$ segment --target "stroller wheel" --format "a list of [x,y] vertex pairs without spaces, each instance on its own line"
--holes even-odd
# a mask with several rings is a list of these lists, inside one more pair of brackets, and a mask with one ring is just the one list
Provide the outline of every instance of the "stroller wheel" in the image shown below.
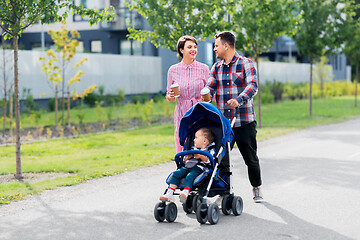
[[155,219],[159,222],[163,222],[165,218],[165,208],[166,206],[165,202],[160,202],[156,204],[154,210],[154,215]]
[[231,195],[225,195],[222,201],[221,208],[224,215],[229,215],[231,214],[232,206]]
[[209,223],[212,224],[212,225],[217,223],[219,219],[220,212],[219,208],[216,203],[212,203],[209,207],[208,209],[207,216]]
[[202,204],[198,206],[196,212],[196,216],[199,223],[204,224],[207,222],[207,216],[208,208],[206,203],[200,203]]
[[192,207],[194,212],[196,213],[198,207],[202,202],[201,198],[202,199],[197,193],[196,195],[194,195],[192,202]]
[[171,202],[172,203],[167,204],[165,208],[165,217],[168,222],[174,222],[177,216],[177,207],[175,203]]
[[241,214],[243,210],[243,201],[241,197],[239,196],[234,196],[233,200],[232,201],[232,210],[234,215],[237,216]]
[[193,199],[195,195],[191,194],[190,194],[187,199],[185,203],[182,204],[183,208],[183,210],[187,213],[191,213],[193,210]]

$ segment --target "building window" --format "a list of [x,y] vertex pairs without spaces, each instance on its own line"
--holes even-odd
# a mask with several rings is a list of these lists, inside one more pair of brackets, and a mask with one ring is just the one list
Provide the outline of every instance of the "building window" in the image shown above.
[[78,40],[79,44],[76,48],[76,52],[82,53],[83,51],[84,53],[84,42],[83,41],[79,41]]
[[342,56],[338,56],[339,58],[339,70],[342,70]]
[[[97,10],[104,9],[104,1],[102,0],[74,0],[74,4],[77,6],[83,5],[85,9],[86,8],[93,9]],[[89,18],[87,16],[81,17],[80,15],[76,14],[73,15],[73,20],[74,22],[79,21],[88,21]]]
[[132,55],[141,56],[142,54],[142,44],[138,41],[132,40],[132,51],[133,51]]
[[142,54],[142,44],[138,41],[133,40],[129,40],[125,39],[126,40],[120,40],[120,54],[123,55],[132,55],[141,56]]
[[212,66],[214,62],[213,55],[213,44],[211,43],[206,43],[206,48],[205,52],[206,58],[205,63],[209,66],[211,67]]
[[[36,51],[42,51],[42,47],[40,42],[36,43],[32,43],[31,46],[31,50]],[[55,46],[54,45],[49,43],[45,43],[45,47],[44,45],[45,49],[43,50],[47,51],[45,50],[51,49],[55,50]]]
[[91,52],[94,53],[101,53],[102,51],[102,45],[101,40],[95,40],[91,41]]

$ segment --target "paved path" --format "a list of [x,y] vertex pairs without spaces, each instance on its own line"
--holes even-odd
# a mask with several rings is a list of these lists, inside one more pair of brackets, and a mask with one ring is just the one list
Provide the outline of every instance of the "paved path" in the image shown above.
[[226,216],[222,214],[217,225],[199,224],[194,214],[185,215],[178,201],[178,217],[174,223],[158,223],[153,216],[153,209],[159,196],[166,187],[164,180],[168,173],[174,169],[174,163],[164,164],[97,180],[71,187],[65,187],[46,192],[39,196],[32,196],[25,200],[0,207],[0,239],[158,239],[235,239],[312,239],[360,239],[360,183],[360,118],[343,123],[317,127],[293,133],[259,143],[259,154],[261,161],[264,185],[262,190],[267,201],[259,205],[252,202],[251,191],[246,174],[246,169],[237,150],[232,151],[231,155],[234,166],[234,191],[244,199],[244,213],[240,216]]

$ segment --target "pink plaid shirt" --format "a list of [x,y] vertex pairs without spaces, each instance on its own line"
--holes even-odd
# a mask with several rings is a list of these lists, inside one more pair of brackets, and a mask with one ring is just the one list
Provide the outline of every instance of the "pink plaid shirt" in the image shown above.
[[170,92],[170,86],[174,83],[178,83],[180,87],[180,96],[178,97],[176,107],[174,113],[174,125],[175,139],[176,151],[179,152],[183,150],[179,142],[179,138],[178,134],[179,124],[182,117],[192,106],[201,101],[201,97],[200,92],[202,88],[204,88],[208,78],[209,78],[209,70],[208,66],[195,60],[191,65],[187,65],[182,61],[178,63],[171,66],[168,71],[167,84],[167,91]]

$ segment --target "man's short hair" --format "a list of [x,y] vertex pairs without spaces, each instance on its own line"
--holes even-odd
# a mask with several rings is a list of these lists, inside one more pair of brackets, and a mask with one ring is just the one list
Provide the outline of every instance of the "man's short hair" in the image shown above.
[[180,37],[177,43],[177,51],[179,55],[180,55],[182,59],[183,58],[183,54],[181,53],[180,49],[184,49],[185,43],[187,41],[191,41],[195,43],[197,47],[198,45],[197,41],[194,37],[185,35],[185,36]]
[[213,133],[211,129],[209,128],[202,128],[198,130],[200,130],[200,132],[201,130],[206,139],[208,139],[209,143],[210,143],[214,142],[215,138]]
[[223,44],[228,43],[231,48],[235,48],[235,36],[232,32],[228,31],[224,31],[215,35],[215,39],[219,38],[221,39],[221,43]]

